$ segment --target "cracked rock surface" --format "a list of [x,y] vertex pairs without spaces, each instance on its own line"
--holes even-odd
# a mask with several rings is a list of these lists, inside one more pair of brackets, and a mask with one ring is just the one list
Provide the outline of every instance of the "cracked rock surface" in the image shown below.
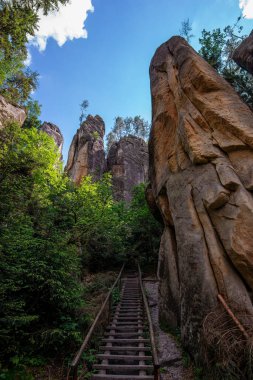
[[[217,295],[221,294],[232,309],[237,315],[244,315],[240,321],[243,325],[250,326],[246,319],[253,316],[252,296],[253,286],[253,136],[253,114],[247,105],[243,103],[230,85],[180,37],[173,37],[157,49],[150,66],[150,74],[152,101],[152,125],[149,143],[149,177],[151,185],[148,191],[152,211],[160,214],[163,220],[164,228],[160,246],[158,271],[159,285],[159,317],[172,327],[179,327],[183,344],[196,359],[199,357],[203,331],[202,327],[205,317],[218,307]],[[156,203],[157,211],[153,210]]]

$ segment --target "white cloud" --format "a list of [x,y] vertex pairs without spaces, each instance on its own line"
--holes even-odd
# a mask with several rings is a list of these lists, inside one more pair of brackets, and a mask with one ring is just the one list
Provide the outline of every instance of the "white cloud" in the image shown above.
[[242,9],[243,16],[247,19],[253,19],[253,0],[239,0],[239,5],[240,9]]
[[59,5],[59,10],[50,13],[46,16],[41,13],[39,15],[40,19],[39,24],[39,28],[35,36],[30,39],[30,43],[38,47],[40,51],[45,50],[47,43],[48,38],[52,37],[56,40],[59,46],[62,46],[67,40],[71,40],[81,38],[87,38],[87,31],[85,28],[84,23],[87,17],[89,11],[93,12],[94,10],[92,5],[91,0],[70,0],[70,2],[65,5]]

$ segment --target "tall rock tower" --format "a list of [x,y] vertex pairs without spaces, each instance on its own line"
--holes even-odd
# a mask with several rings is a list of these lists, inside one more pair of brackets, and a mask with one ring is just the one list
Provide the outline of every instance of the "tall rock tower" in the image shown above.
[[107,162],[107,171],[111,172],[112,176],[114,198],[117,200],[124,200],[129,202],[131,200],[133,187],[148,180],[148,146],[144,140],[135,136],[127,136],[112,144],[108,153]]
[[103,140],[105,132],[105,125],[103,120],[99,115],[94,116],[88,115],[87,119],[82,124],[73,138],[69,151],[67,163],[65,169],[66,171],[76,184],[80,184],[83,177],[90,175],[96,180],[101,177],[105,169],[105,159],[104,144]]
[[[252,332],[253,305],[252,301],[253,285],[253,169],[253,114],[247,105],[243,103],[232,87],[180,37],[173,37],[158,48],[151,62],[150,73],[152,104],[152,125],[149,144],[149,171],[153,200],[149,197],[152,211],[155,203],[163,219],[164,230],[160,245],[158,274],[160,281],[160,318],[171,326],[180,328],[183,345],[197,358],[202,354],[202,347],[213,349],[214,335],[219,336],[219,343],[215,344],[218,361],[221,354],[231,359],[230,345],[224,344],[227,334],[217,330],[221,314],[230,320],[221,301],[222,297],[241,323]],[[245,354],[244,348],[237,344],[236,332],[230,340],[236,348],[233,354],[238,366],[245,368],[243,360],[239,361]]]

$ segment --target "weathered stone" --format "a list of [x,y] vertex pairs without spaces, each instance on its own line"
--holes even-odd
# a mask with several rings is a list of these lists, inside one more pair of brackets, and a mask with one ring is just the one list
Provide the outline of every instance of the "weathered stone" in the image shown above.
[[127,136],[112,144],[109,151],[107,159],[107,170],[111,172],[112,176],[114,198],[117,200],[123,200],[130,201],[132,197],[132,191],[134,186],[147,181],[148,175],[148,147],[144,140],[135,136]]
[[238,310],[244,311],[244,315],[253,315],[251,296],[253,288],[253,195],[253,115],[248,106],[243,103],[229,84],[180,37],[173,37],[158,48],[151,62],[150,71],[152,102],[152,126],[149,145],[149,178],[156,203],[163,218],[165,228],[161,243],[159,263],[160,291],[160,316],[173,326],[180,325],[183,342],[193,355],[198,355],[200,346],[203,321],[207,314],[217,307],[217,295],[221,293],[229,305],[238,304]]
[[59,127],[52,123],[48,122],[44,122],[40,127],[39,129],[43,131],[53,138],[55,142],[59,149],[60,153],[61,155],[64,141],[63,136],[61,132]]
[[103,119],[99,115],[94,116],[88,115],[87,119],[85,120],[77,131],[72,141],[69,151],[67,164],[65,169],[75,183],[80,184],[82,178],[88,175],[92,176],[94,180],[100,179],[105,169],[105,159],[104,144],[103,140],[105,132],[105,127]]
[[252,74],[253,74],[253,30],[248,37],[242,41],[242,42],[235,50],[232,57],[235,62],[244,69],[245,69]]
[[3,96],[0,95],[0,129],[4,127],[6,122],[9,121],[15,121],[19,123],[21,125],[23,124],[26,118],[26,113],[24,109],[19,107],[15,106],[8,102],[6,100]]

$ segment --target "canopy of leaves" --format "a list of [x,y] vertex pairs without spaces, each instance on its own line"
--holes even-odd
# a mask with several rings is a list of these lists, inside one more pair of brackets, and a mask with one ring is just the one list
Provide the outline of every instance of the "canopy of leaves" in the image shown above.
[[232,54],[236,48],[246,36],[241,35],[243,27],[238,24],[241,18],[240,16],[234,26],[226,26],[223,30],[219,28],[210,31],[202,30],[202,36],[199,40],[201,46],[199,53],[212,67],[233,86],[237,93],[241,96],[242,100],[252,108],[253,106],[253,77],[247,72],[239,67],[232,59]]
[[110,133],[106,136],[107,142],[107,150],[109,150],[110,146],[115,142],[119,141],[122,137],[132,135],[139,137],[145,140],[147,140],[149,135],[150,129],[150,124],[142,118],[140,116],[136,116],[134,117],[128,117],[124,118],[120,117],[116,117],[115,120],[114,125]]
[[[80,271],[79,260],[73,245],[68,245],[68,233],[63,223],[58,228],[58,221],[61,210],[56,201],[67,186],[65,181],[61,174],[61,165],[56,147],[52,139],[44,133],[33,129],[23,129],[13,124],[0,131],[0,138],[0,242],[0,268],[1,274],[0,285],[1,291],[0,295],[1,309],[0,314],[1,354],[5,360],[9,360],[15,355],[26,355],[30,352],[48,352],[58,350],[60,345],[67,342],[71,343],[81,338],[77,331],[78,319],[77,311],[81,305],[81,286],[78,280],[78,276]],[[70,328],[66,325],[71,322]]]

